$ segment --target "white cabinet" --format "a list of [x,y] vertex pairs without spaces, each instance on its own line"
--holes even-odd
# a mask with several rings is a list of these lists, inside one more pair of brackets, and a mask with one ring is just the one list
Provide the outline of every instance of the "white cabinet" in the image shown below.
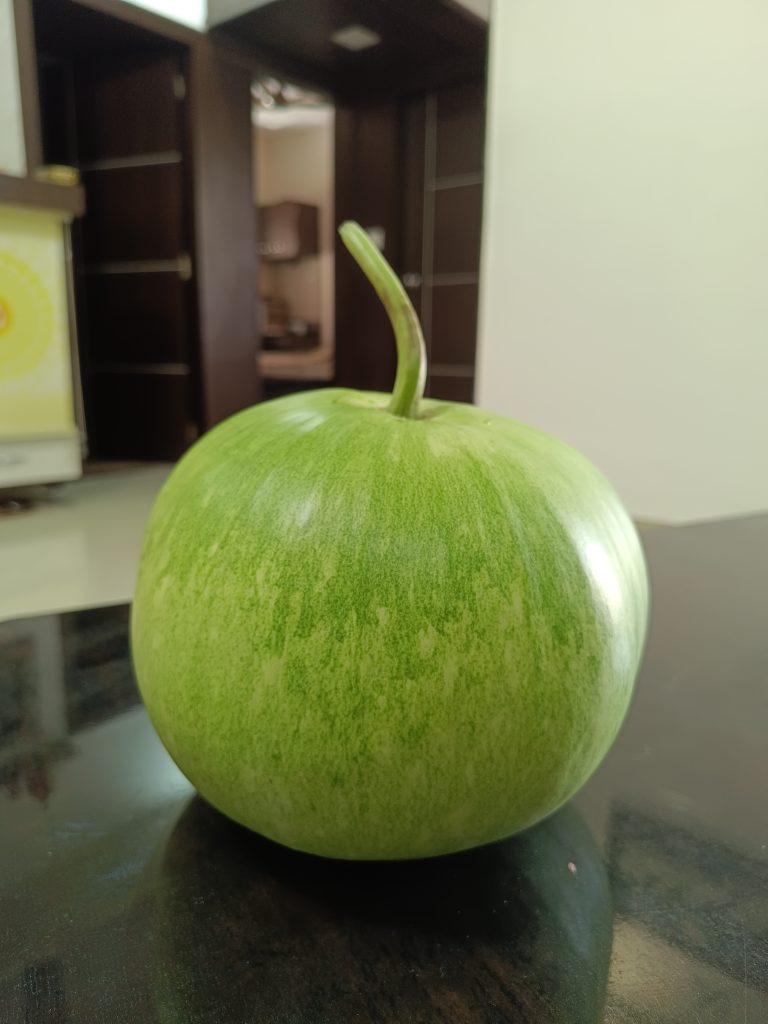
[[80,432],[76,424],[66,274],[67,260],[65,215],[52,211],[0,205],[0,488],[33,483],[51,483],[80,476]]

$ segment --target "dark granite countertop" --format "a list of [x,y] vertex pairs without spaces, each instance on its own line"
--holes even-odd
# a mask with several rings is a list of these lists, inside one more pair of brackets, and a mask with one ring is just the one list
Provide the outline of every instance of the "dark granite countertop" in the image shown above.
[[599,771],[572,804],[524,835],[469,853],[429,861],[384,865],[329,862],[287,851],[230,823],[203,804],[167,757],[139,702],[128,656],[125,606],[0,623],[0,1024],[344,1024],[355,1021],[394,1024],[543,1022],[641,1024],[766,1024],[768,1009],[768,516],[681,528],[656,528],[644,534],[653,583],[652,628],[635,700],[619,740]]

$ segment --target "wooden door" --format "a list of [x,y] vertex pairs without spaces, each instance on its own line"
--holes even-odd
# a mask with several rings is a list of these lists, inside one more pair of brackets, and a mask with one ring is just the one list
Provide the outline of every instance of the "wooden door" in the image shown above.
[[[384,253],[401,277],[421,318],[430,362],[426,394],[436,398],[472,402],[474,385],[482,204],[485,119],[484,80],[479,78],[462,84],[446,86],[405,100],[337,107],[336,118],[336,220],[355,218],[366,228],[376,227],[384,238]],[[336,250],[336,380],[340,385],[386,391],[392,388],[396,367],[396,355],[392,332],[381,304],[339,241]]]
[[427,394],[436,398],[472,402],[474,386],[482,206],[485,118],[484,81],[477,80],[460,85],[447,87],[409,101],[403,112],[402,196],[403,202],[401,271],[405,285],[421,317],[429,359]]
[[77,60],[74,65],[74,90],[78,160],[86,190],[87,212],[82,224],[82,261],[79,284],[83,322],[81,327],[90,454],[100,458],[176,459],[197,435],[199,419],[194,358],[196,347],[185,129],[185,83],[181,51],[172,50]]

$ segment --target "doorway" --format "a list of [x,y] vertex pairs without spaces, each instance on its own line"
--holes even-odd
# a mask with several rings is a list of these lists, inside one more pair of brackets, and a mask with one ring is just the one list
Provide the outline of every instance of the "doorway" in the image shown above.
[[259,267],[258,296],[261,343],[258,359],[265,397],[274,397],[289,390],[329,383],[335,375],[334,292],[334,150],[335,110],[328,95],[265,75],[256,79],[252,87],[254,199],[257,209]]

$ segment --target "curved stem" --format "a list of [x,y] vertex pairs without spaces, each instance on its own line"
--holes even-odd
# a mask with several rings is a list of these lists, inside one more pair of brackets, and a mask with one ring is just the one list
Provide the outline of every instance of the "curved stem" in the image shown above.
[[400,281],[383,255],[360,225],[352,221],[346,221],[338,230],[344,243],[375,289],[386,310],[394,330],[397,348],[397,372],[389,409],[394,415],[406,418],[416,418],[419,413],[419,402],[423,395],[426,377],[427,361],[425,346],[419,320],[411,302]]

